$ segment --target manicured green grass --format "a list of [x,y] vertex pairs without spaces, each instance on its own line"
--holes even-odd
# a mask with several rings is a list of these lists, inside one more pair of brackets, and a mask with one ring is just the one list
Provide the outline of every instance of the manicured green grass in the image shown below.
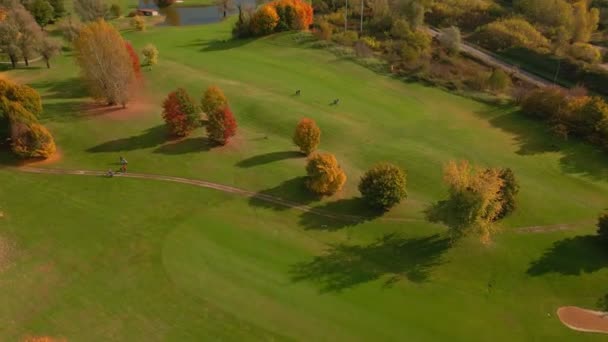
[[[0,209],[6,217],[0,219],[0,237],[14,242],[13,264],[0,279],[0,321],[11,323],[0,331],[1,340],[14,340],[27,334],[61,336],[76,341],[247,339],[468,341],[475,340],[599,340],[601,336],[576,333],[562,326],[554,312],[561,305],[593,307],[606,290],[608,256],[592,237],[592,223],[577,225],[574,230],[540,233],[517,233],[517,227],[593,220],[607,204],[608,162],[602,153],[582,143],[554,141],[541,124],[523,118],[513,107],[480,103],[431,88],[378,75],[346,59],[310,47],[303,35],[285,34],[252,41],[228,41],[230,22],[202,27],[158,28],[125,34],[137,49],[153,42],[160,50],[160,65],[144,72],[146,93],[129,111],[93,115],[82,107],[87,102],[69,52],[57,60],[53,69],[20,70],[7,74],[42,91],[46,111],[42,120],[55,136],[63,158],[47,167],[103,170],[116,166],[119,154],[127,157],[131,171],[197,178],[263,192],[349,215],[361,212],[356,189],[358,177],[375,162],[389,160],[408,170],[409,199],[385,216],[416,219],[411,223],[370,220],[352,225],[214,191],[177,184],[114,178],[24,174],[0,169]],[[424,222],[423,209],[446,195],[441,179],[441,164],[461,157],[486,166],[512,167],[522,186],[518,211],[503,222],[503,232],[487,247],[472,237],[450,247],[445,238],[445,228]],[[239,123],[239,134],[227,147],[211,148],[200,129],[183,141],[168,144],[160,116],[160,104],[168,92],[182,85],[196,98],[212,83],[224,88]],[[304,159],[294,152],[290,133],[303,115],[316,119],[323,132],[321,149],[335,153],[350,178],[342,194],[321,201],[313,200],[303,188]],[[328,106],[334,98],[340,98],[340,106]]]

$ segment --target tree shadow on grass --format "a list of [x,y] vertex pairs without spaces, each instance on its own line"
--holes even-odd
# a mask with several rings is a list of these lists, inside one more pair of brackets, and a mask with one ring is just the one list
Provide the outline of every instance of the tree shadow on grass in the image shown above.
[[514,110],[512,106],[500,106],[492,109],[476,113],[482,117],[487,119],[490,124],[510,134],[514,135],[514,139],[518,147],[517,154],[524,155],[531,155],[557,151],[563,155],[560,160],[561,169],[566,173],[583,175],[595,180],[601,180],[608,179],[608,155],[598,147],[575,138],[565,141],[549,132],[549,123],[527,117],[524,113],[518,110]]
[[460,231],[472,224],[471,218],[467,215],[470,211],[470,208],[465,208],[456,200],[449,198],[448,199],[435,202],[430,204],[424,211],[426,220],[432,223],[442,224],[448,227],[454,231]]
[[88,96],[87,89],[83,86],[83,82],[79,78],[74,77],[65,79],[49,81],[43,81],[35,82],[30,85],[36,89],[46,89],[46,94],[45,92],[44,97],[48,97],[64,99],[79,98]]
[[167,138],[167,131],[164,125],[159,125],[145,130],[142,134],[120,139],[112,140],[90,148],[86,151],[93,153],[109,152],[130,151],[155,147],[163,143]]
[[300,223],[305,229],[318,230],[334,231],[351,226],[355,226],[375,219],[381,216],[383,212],[371,209],[359,196],[358,198],[342,199],[314,207],[311,211],[304,212],[300,217]]
[[558,241],[553,244],[553,246],[544,253],[541,258],[533,262],[528,268],[527,273],[532,276],[538,276],[550,273],[558,273],[564,275],[579,275],[583,273],[592,273],[608,266],[608,252],[605,247],[605,244],[596,236],[588,235],[586,236],[578,236]]
[[250,198],[249,205],[256,207],[268,208],[275,210],[285,210],[290,208],[287,206],[280,203],[284,203],[291,205],[306,205],[312,202],[319,200],[319,196],[312,193],[306,188],[306,177],[302,176],[287,180],[275,187],[260,191]]
[[450,246],[450,239],[436,235],[414,238],[407,238],[392,234],[387,234],[368,245],[351,245],[341,244],[331,245],[324,255],[314,257],[311,261],[299,263],[292,266],[290,271],[292,282],[309,281],[317,283],[320,287],[320,292],[339,292],[367,282],[384,279],[384,285],[388,287],[403,279],[418,283],[428,281],[430,270],[442,263],[442,256]]
[[202,52],[220,51],[238,48],[245,45],[246,45],[256,40],[252,38],[250,39],[241,39],[234,38],[230,39],[226,39],[222,40],[218,39],[210,40],[197,39],[187,44],[182,45],[179,47],[195,47],[200,46]]
[[516,153],[520,155],[531,155],[549,152],[554,152],[558,151],[563,147],[564,141],[549,132],[547,123],[527,117],[523,112],[514,109],[513,105],[502,105],[490,104],[492,108],[476,113],[481,117],[487,119],[489,123],[498,128],[513,135],[518,148]]
[[271,163],[287,159],[303,158],[305,156],[301,153],[296,151],[283,151],[279,152],[275,152],[258,155],[256,156],[239,161],[236,165],[242,168],[248,168]]
[[217,145],[205,137],[197,137],[195,138],[188,138],[172,142],[168,142],[155,149],[154,153],[173,155],[192,153],[204,151],[208,151],[212,148]]

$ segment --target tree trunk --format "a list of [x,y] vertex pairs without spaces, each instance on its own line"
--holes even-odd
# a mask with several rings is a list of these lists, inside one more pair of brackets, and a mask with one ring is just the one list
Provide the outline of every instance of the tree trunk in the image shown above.
[[12,68],[15,69],[17,64],[17,63],[16,59],[14,55],[9,55],[10,60],[12,65]]
[[29,67],[29,62],[28,58],[24,56],[24,60],[26,67]]
[[223,17],[226,18],[227,13],[225,9],[224,9],[223,13]]
[[48,69],[52,68],[51,67],[50,64],[50,60],[47,58],[45,58],[45,61]]

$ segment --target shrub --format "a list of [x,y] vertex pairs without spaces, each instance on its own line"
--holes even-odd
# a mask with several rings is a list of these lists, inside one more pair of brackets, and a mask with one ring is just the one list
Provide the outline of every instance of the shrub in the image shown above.
[[21,104],[24,108],[38,118],[42,113],[42,105],[41,98],[37,91],[26,85],[20,85],[5,79],[0,79],[0,98],[5,97],[7,100]]
[[358,35],[356,31],[345,31],[347,32],[342,32],[334,34],[332,39],[337,43],[342,45],[349,46],[353,46],[354,44],[358,39]]
[[405,39],[411,32],[410,26],[409,25],[407,21],[403,19],[397,19],[393,24],[390,32],[392,37],[394,38],[401,39]]
[[598,217],[597,228],[598,228],[597,232],[600,238],[606,242],[608,242],[608,212],[605,212]]
[[417,60],[421,57],[429,53],[431,44],[431,37],[422,31],[418,30],[412,31],[408,29],[403,35],[402,41],[395,41],[390,44],[389,45],[390,50],[406,63],[409,63]]
[[479,45],[494,50],[502,50],[514,47],[523,47],[535,50],[540,50],[549,46],[549,41],[532,25],[524,19],[520,18],[511,18],[507,19],[503,19],[493,22],[482,27],[477,31],[474,38]]
[[498,92],[503,92],[510,88],[512,84],[511,79],[502,69],[494,69],[489,78],[487,82],[488,87],[493,91]]
[[48,130],[43,126],[37,123],[29,123],[15,122],[11,124],[11,147],[13,152],[18,156],[22,158],[48,158],[57,150],[52,136]]
[[145,31],[146,27],[146,23],[144,18],[141,16],[137,15],[132,18],[130,23],[132,28],[138,31]]
[[148,44],[142,49],[142,53],[144,57],[144,63],[150,67],[157,64],[158,62],[158,57],[159,53],[157,48],[152,44]]
[[179,137],[187,136],[198,124],[198,118],[196,106],[189,95],[186,90],[182,88],[179,88],[175,91],[170,93],[163,103],[163,113],[162,115],[171,134]]
[[321,131],[314,120],[307,118],[302,118],[296,127],[294,134],[293,139],[294,144],[297,145],[304,154],[309,155],[316,150],[320,142]]
[[121,17],[122,13],[122,11],[121,7],[117,4],[112,4],[110,7],[110,11],[111,15],[115,18],[117,18]]
[[343,8],[336,11],[334,12],[324,16],[325,20],[326,20],[333,25],[339,27],[344,25],[344,10]]
[[236,121],[232,112],[226,104],[225,106],[208,114],[208,121],[206,128],[209,138],[214,141],[224,146],[228,142],[229,138],[235,135],[237,126]]
[[317,35],[319,39],[326,40],[331,40],[333,32],[333,27],[326,21],[321,21],[318,26],[318,30],[316,30],[316,35]]
[[307,186],[312,192],[322,195],[331,195],[339,191],[343,186],[346,181],[346,175],[339,165],[334,155],[327,153],[318,153],[311,156],[306,167],[307,175],[308,175]]
[[208,115],[214,112],[218,111],[229,105],[226,97],[220,88],[216,86],[209,86],[203,95],[201,102],[201,107],[204,113]]
[[376,38],[368,36],[365,36],[360,39],[361,43],[362,42],[368,47],[373,50],[377,50],[381,48],[381,44]]
[[600,50],[596,47],[592,45],[585,43],[573,43],[569,50],[569,54],[572,58],[593,64],[597,63],[601,61],[601,54]]
[[528,93],[528,95],[523,98],[521,105],[524,112],[528,114],[539,118],[548,119],[557,114],[562,106],[565,106],[565,93],[560,89],[556,87],[550,87],[548,88],[542,88],[536,89]]
[[567,101],[567,105],[560,113],[560,118],[568,127],[568,131],[573,133],[578,136],[585,138],[590,138],[596,131],[598,124],[608,112],[608,105],[606,105],[605,101],[599,97],[594,97],[582,96],[584,97],[570,98]]
[[367,171],[361,179],[359,185],[359,189],[364,199],[371,207],[383,210],[387,210],[397,204],[407,196],[406,185],[406,173],[400,168],[394,165],[386,163],[382,163],[375,166],[371,169]]
[[260,36],[269,34],[273,32],[278,23],[279,19],[278,15],[274,7],[267,4],[256,11],[251,20],[252,32],[256,35]]

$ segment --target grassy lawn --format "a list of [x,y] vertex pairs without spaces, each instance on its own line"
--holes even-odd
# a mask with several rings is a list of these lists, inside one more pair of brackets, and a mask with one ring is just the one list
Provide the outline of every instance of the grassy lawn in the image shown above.
[[[608,256],[589,235],[594,233],[593,223],[581,223],[571,230],[536,233],[519,232],[520,227],[590,221],[608,204],[608,161],[602,153],[585,144],[553,140],[542,124],[522,118],[515,108],[477,102],[432,88],[379,75],[347,59],[311,47],[296,34],[277,35],[254,41],[223,42],[229,37],[230,23],[205,26],[151,28],[145,32],[124,33],[137,49],[152,42],[160,49],[160,65],[145,71],[145,90],[127,111],[91,112],[69,52],[56,60],[54,69],[34,68],[7,72],[8,76],[31,85],[42,92],[46,111],[42,120],[55,136],[62,158],[43,167],[105,170],[115,165],[120,155],[127,157],[131,171],[197,178],[271,194],[335,212],[359,213],[356,185],[361,174],[375,162],[389,160],[407,169],[409,198],[386,216],[412,219],[412,223],[371,220],[350,225],[240,197],[185,185],[133,179],[26,174],[0,168],[0,237],[10,252],[0,255],[0,322],[10,322],[0,330],[0,340],[16,340],[25,335],[64,336],[71,341],[238,340],[361,340],[464,341],[511,340],[599,341],[601,337],[571,332],[555,318],[555,309],[566,304],[593,308],[606,292]],[[450,246],[445,239],[445,228],[425,222],[422,212],[430,203],[446,196],[441,179],[441,164],[461,157],[483,165],[513,168],[522,186],[518,211],[502,223],[503,230],[489,247],[472,238]],[[160,104],[169,91],[184,86],[198,99],[205,88],[214,83],[225,90],[240,126],[238,135],[227,147],[211,148],[201,129],[180,142],[167,142],[160,115]],[[297,121],[304,115],[315,119],[323,131],[321,149],[335,154],[350,177],[343,192],[319,202],[306,194],[303,183],[305,160],[294,152],[290,137]],[[303,90],[300,97],[291,96],[297,88]],[[339,97],[340,106],[327,105]]]

